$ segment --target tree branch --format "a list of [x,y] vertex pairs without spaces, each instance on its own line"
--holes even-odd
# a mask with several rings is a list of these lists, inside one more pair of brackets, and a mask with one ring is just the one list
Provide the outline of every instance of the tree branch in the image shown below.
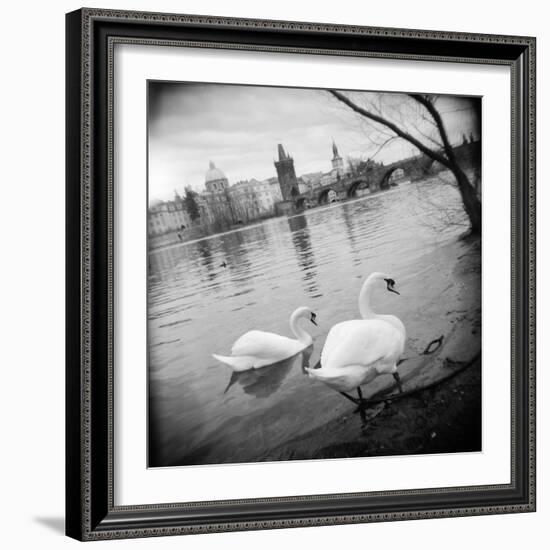
[[330,93],[337,99],[359,114],[390,129],[400,137],[417,147],[420,151],[448,168],[451,168],[451,163],[449,159],[437,152],[429,148],[412,135],[404,131],[390,121],[381,116],[375,114],[366,109],[362,108],[342,93],[336,90],[329,90]]
[[456,160],[445,128],[441,116],[431,101],[430,101],[424,96],[420,94],[407,94],[413,99],[426,108],[426,109],[434,120],[442,139],[445,152],[450,162],[456,164]]
[[370,158],[374,160],[374,159],[387,144],[393,140],[398,138],[398,136],[393,135],[388,138],[382,143],[380,144],[378,148],[370,157]]

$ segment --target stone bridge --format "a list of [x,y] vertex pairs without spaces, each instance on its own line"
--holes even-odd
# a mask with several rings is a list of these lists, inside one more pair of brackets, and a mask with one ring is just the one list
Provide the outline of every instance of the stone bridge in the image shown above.
[[[295,195],[294,207],[299,210],[308,206],[315,206],[338,200],[346,200],[359,196],[364,193],[387,189],[401,180],[415,180],[444,169],[443,166],[424,155],[417,155],[386,165],[376,165],[357,175],[346,174],[338,180],[324,186],[315,188],[305,193]],[[454,147],[455,154],[459,162],[464,168],[480,166],[481,147],[480,142],[476,141]]]
[[[413,160],[404,160],[385,166],[377,166],[359,174],[346,174],[336,181],[295,196],[295,205],[296,209],[302,209],[308,205],[312,206],[323,204],[337,200],[341,201],[359,196],[364,193],[387,189],[393,184],[401,179],[412,179],[419,176],[419,172],[430,169],[427,165],[420,169],[418,158],[416,156]],[[396,174],[400,177],[395,178]]]

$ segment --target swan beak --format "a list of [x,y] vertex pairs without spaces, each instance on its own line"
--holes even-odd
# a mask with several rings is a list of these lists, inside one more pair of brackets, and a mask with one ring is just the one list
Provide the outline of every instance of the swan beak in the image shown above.
[[388,279],[384,279],[387,285],[387,290],[391,292],[395,293],[398,295],[400,295],[400,293],[394,288],[395,282],[393,279],[389,278]]
[[318,326],[317,322],[316,321],[316,315],[315,313],[311,313],[310,321],[316,326]]

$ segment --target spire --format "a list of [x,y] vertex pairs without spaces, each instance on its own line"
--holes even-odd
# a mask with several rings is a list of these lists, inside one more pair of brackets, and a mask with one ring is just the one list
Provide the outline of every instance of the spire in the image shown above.
[[210,160],[209,163],[209,167],[210,169],[214,169],[215,167],[214,163]]
[[334,139],[332,140],[332,144],[333,156],[335,157],[339,157],[338,150],[336,145]]
[[285,160],[287,157],[288,159],[287,154],[286,154],[282,144],[278,144],[278,149],[279,161]]

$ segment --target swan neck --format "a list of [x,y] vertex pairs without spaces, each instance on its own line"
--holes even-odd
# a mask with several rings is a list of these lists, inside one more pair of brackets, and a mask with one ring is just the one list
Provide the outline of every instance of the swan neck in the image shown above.
[[305,331],[298,323],[298,321],[300,318],[300,312],[295,312],[291,315],[290,322],[290,326],[291,330],[298,340],[301,342],[309,344],[312,340],[310,334]]
[[360,292],[359,297],[359,309],[362,319],[369,319],[377,316],[371,307],[371,296],[373,287],[375,281],[371,279],[367,279],[363,285]]

